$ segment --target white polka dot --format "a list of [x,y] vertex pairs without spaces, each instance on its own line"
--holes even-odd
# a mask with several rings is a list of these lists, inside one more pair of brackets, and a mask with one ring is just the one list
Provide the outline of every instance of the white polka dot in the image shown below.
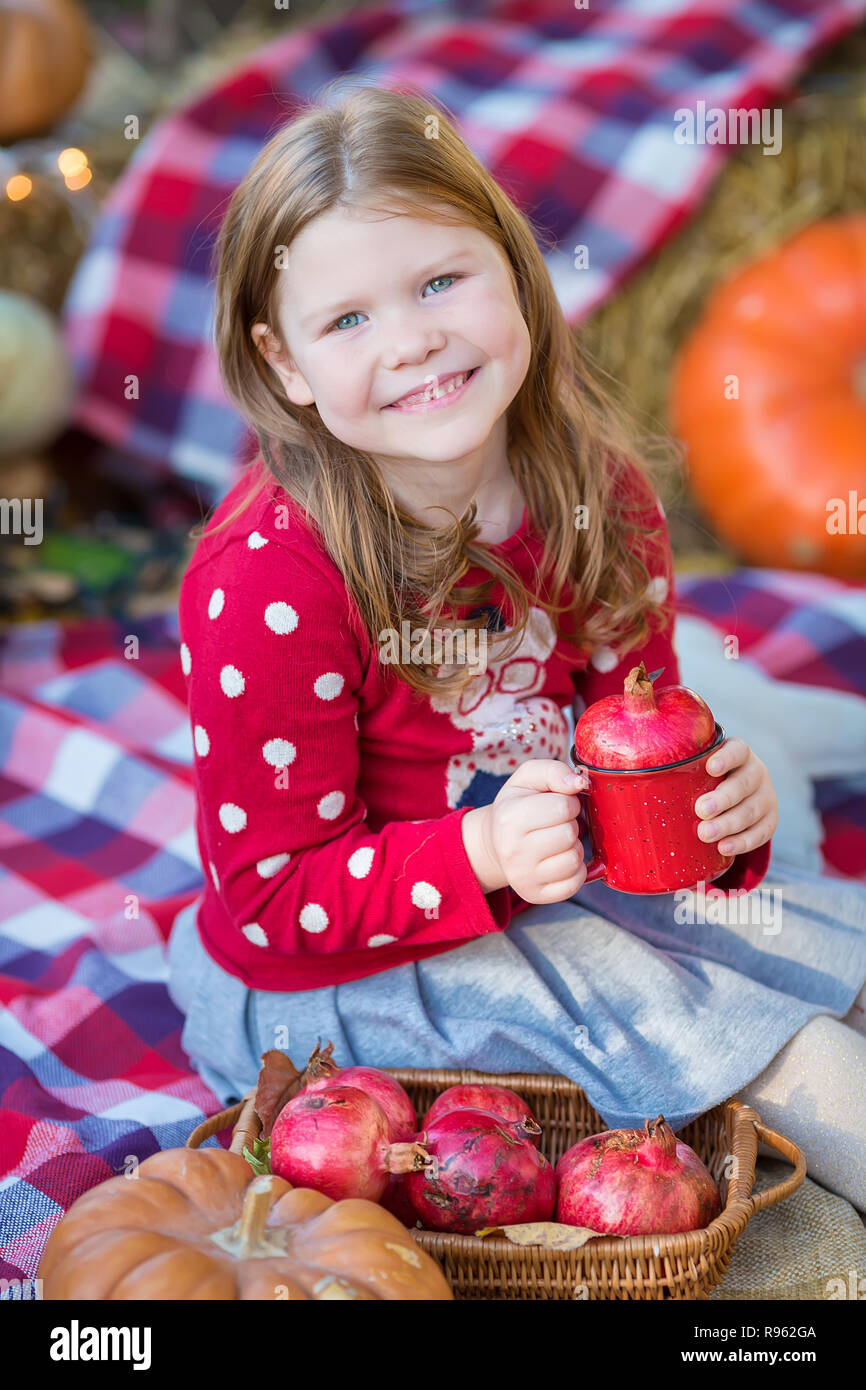
[[668,594],[668,579],[664,576],[656,576],[647,584],[645,592],[647,597],[658,602],[664,602]]
[[411,891],[411,899],[414,905],[423,909],[437,908],[441,902],[441,893],[429,882],[421,880],[414,884]]
[[269,941],[262,927],[257,923],[250,923],[241,928],[243,935],[253,944],[260,946],[269,946]]
[[225,599],[225,594],[222,588],[217,588],[213,592],[210,598],[208,606],[208,615],[212,620],[219,616],[223,610]]
[[221,824],[230,833],[236,833],[244,829],[247,823],[247,815],[244,809],[233,803],[224,803],[220,806],[218,814]]
[[267,879],[273,877],[285,864],[289,862],[290,856],[288,853],[281,853],[276,855],[265,858],[257,862],[256,869],[260,877]]
[[374,847],[366,846],[355,851],[350,857],[347,864],[350,874],[355,878],[360,879],[366,877],[370,870],[374,854]]
[[183,673],[188,676],[191,669],[191,657],[189,649],[185,643],[181,643],[180,648],[180,660]]
[[239,670],[232,665],[225,665],[220,672],[220,684],[223,691],[228,697],[233,698],[239,696],[245,690],[245,678]]
[[597,670],[603,673],[609,672],[615,668],[619,661],[617,654],[608,646],[599,646],[590,654],[590,664]]
[[291,742],[278,738],[270,740],[263,745],[262,752],[264,758],[271,766],[280,768],[288,765],[293,762],[296,756],[296,748]]
[[658,510],[662,518],[666,520],[666,514],[663,506],[660,499],[657,499],[657,504]]
[[379,934],[370,938],[367,943],[368,947],[375,947],[394,942],[398,938],[385,934]]
[[344,685],[344,677],[336,672],[328,672],[318,677],[314,683],[314,691],[318,697],[324,700],[331,700],[340,695]]
[[294,631],[298,623],[298,614],[288,603],[277,601],[269,604],[264,611],[265,622],[272,631],[279,635],[284,635]]
[[220,886],[216,868],[213,862],[211,860],[209,865],[212,879],[215,888],[218,893],[220,890]]
[[251,533],[247,540],[247,544],[250,549],[259,549],[268,544],[268,540],[264,537],[256,530]]
[[302,909],[299,915],[300,924],[304,930],[314,933],[318,933],[326,929],[329,924],[329,918],[323,907],[319,903],[308,902]]
[[317,806],[317,811],[321,819],[334,820],[341,814],[345,803],[345,795],[340,791],[333,791],[320,799]]
[[206,756],[210,750],[210,742],[208,734],[202,726],[196,725],[194,731],[194,740],[196,752],[201,756]]

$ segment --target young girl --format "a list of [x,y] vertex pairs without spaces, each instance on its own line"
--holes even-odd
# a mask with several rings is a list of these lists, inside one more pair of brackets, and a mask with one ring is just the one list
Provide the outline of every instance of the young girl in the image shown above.
[[299,1064],[319,1041],[332,1040],[338,1063],[564,1073],[582,1086],[608,1127],[637,1126],[661,1111],[676,1129],[733,1094],[804,1148],[812,1176],[866,1210],[865,887],[770,861],[778,805],[764,763],[732,734],[709,764],[724,776],[711,800],[695,803],[695,831],[736,858],[715,887],[780,891],[781,929],[741,924],[735,897],[727,923],[681,923],[675,894],[633,895],[587,883],[579,788],[567,758],[575,719],[586,705],[615,692],[638,661],[678,684],[673,562],[657,486],[626,425],[580,357],[529,224],[427,96],[360,86],[337,104],[311,106],[274,135],[231,198],[217,246],[216,339],[225,387],[255,428],[261,453],[203,531],[180,592],[181,663],[187,679],[204,892],[176,921],[170,944],[170,992],[186,1018],[182,1044],[223,1104],[254,1086],[263,1050],[281,1046]]

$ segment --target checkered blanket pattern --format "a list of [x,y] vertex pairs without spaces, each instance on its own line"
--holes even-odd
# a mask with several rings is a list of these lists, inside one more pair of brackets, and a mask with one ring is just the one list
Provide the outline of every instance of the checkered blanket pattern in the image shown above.
[[[108,197],[66,296],[63,326],[79,384],[74,423],[104,441],[125,478],[133,455],[144,478],[172,475],[194,483],[202,499],[211,504],[229,489],[256,442],[223,391],[213,346],[212,292],[209,264],[214,238],[229,196],[274,131],[333,77],[347,73],[380,86],[410,82],[446,104],[467,143],[552,246],[544,254],[568,323],[577,324],[690,218],[731,150],[727,144],[677,144],[672,137],[678,109],[777,107],[815,55],[865,17],[866,0],[594,0],[585,8],[564,0],[393,0],[383,6],[358,8],[270,41],[207,91],[151,127]],[[123,385],[131,373],[140,379],[139,399],[127,401]],[[575,269],[575,247],[588,247],[589,266]]]
[[[179,659],[176,613],[135,622],[38,623],[11,627],[0,644],[0,1205],[0,1281],[33,1278],[45,1240],[77,1195],[160,1149],[183,1145],[191,1129],[220,1104],[191,1068],[179,1042],[183,1020],[166,993],[165,943],[175,916],[203,884],[194,833],[195,806],[190,777],[192,746]],[[707,619],[723,633],[738,633],[741,653],[775,678],[866,695],[866,587],[791,572],[742,569],[720,577],[677,576],[678,611]],[[866,780],[816,783],[826,837],[827,872],[866,880]]]

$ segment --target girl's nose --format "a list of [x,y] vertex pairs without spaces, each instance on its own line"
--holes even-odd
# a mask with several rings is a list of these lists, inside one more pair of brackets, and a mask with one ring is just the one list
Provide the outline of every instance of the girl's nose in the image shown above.
[[389,347],[382,357],[383,366],[390,372],[415,365],[421,377],[429,367],[431,355],[442,351],[447,343],[444,333],[429,324],[419,324],[408,317],[395,324],[388,334]]

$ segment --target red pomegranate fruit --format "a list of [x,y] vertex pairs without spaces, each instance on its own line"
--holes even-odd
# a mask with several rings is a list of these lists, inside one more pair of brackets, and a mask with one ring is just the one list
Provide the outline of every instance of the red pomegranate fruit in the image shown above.
[[425,1229],[471,1234],[481,1227],[550,1220],[557,1200],[555,1172],[547,1158],[520,1134],[520,1123],[505,1122],[484,1111],[469,1109],[445,1112],[419,1133],[418,1139],[432,1159],[423,1169],[408,1173],[404,1180],[411,1204]]
[[626,676],[623,696],[611,695],[597,700],[584,711],[575,727],[574,750],[576,760],[592,767],[608,769],[634,769],[659,767],[689,758],[709,748],[715,738],[715,720],[709,706],[697,692],[683,685],[671,685],[655,690],[654,683],[664,668],[648,676],[643,661]]
[[397,1142],[414,1139],[418,1129],[416,1114],[410,1098],[398,1081],[379,1069],[360,1065],[340,1068],[326,1056],[317,1059],[315,1055],[307,1069],[315,1078],[304,1087],[305,1092],[315,1092],[336,1086],[343,1087],[349,1086],[362,1091],[377,1101],[388,1117],[392,1141]]
[[405,1174],[390,1173],[388,1179],[388,1183],[382,1196],[379,1200],[381,1205],[395,1216],[408,1228],[416,1228],[419,1220],[410,1200],[406,1185],[406,1178]]
[[540,1148],[542,1129],[528,1105],[519,1095],[509,1088],[483,1083],[464,1083],[449,1087],[434,1100],[423,1119],[420,1128],[424,1129],[442,1115],[454,1110],[477,1109],[487,1112],[502,1120],[518,1123],[525,1138],[536,1146]]
[[347,1198],[364,1198],[378,1203],[387,1187],[389,1174],[410,1172],[430,1160],[423,1146],[416,1142],[392,1142],[388,1118],[376,1099],[355,1088],[334,1086],[312,1092],[306,1088],[286,1103],[275,1120],[271,1134],[270,1160],[272,1172],[294,1185],[311,1188],[337,1201]]
[[721,1205],[718,1189],[706,1166],[692,1148],[678,1139],[661,1114],[654,1121],[646,1120],[643,1129],[609,1130],[583,1139],[563,1153],[555,1168],[558,1187],[556,1221],[619,1236],[682,1232],[704,1228],[720,1213]]

